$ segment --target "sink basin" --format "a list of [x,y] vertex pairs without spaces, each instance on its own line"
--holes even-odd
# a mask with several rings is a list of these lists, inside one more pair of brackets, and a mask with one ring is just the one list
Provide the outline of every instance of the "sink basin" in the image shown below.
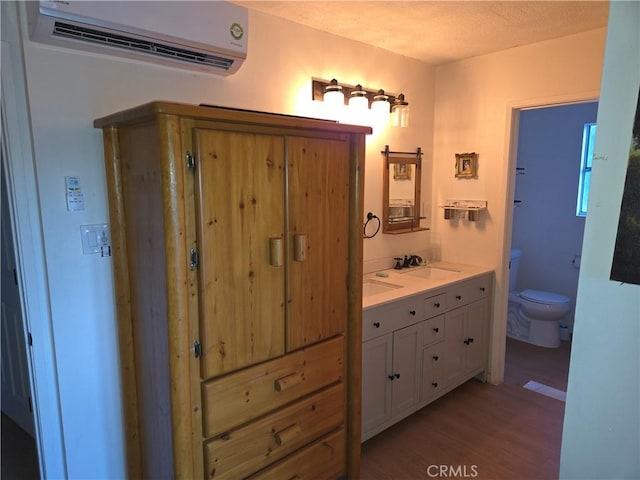
[[363,297],[365,297],[387,292],[400,288],[403,287],[398,285],[379,281],[372,279],[364,279],[363,284]]
[[429,267],[418,267],[416,268],[410,268],[400,273],[408,275],[427,279],[440,280],[444,280],[456,275],[461,272],[455,270],[451,270],[439,268]]

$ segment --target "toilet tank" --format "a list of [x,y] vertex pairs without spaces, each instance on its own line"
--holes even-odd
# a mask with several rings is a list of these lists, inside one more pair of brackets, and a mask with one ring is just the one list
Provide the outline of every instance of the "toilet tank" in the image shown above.
[[511,249],[510,262],[509,285],[509,292],[516,291],[517,279],[519,264],[522,253],[521,249],[514,248]]

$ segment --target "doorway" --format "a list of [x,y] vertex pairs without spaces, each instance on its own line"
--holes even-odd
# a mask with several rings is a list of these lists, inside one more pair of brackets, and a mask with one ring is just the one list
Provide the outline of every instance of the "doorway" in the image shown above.
[[[598,102],[585,102],[519,110],[517,150],[514,166],[514,205],[511,238],[511,247],[522,251],[515,286],[516,291],[530,289],[555,293],[569,298],[572,303],[571,312],[560,321],[561,343],[559,353],[548,348],[522,344],[519,340],[507,339],[506,376],[514,356],[520,355],[530,358],[530,380],[564,392],[569,368],[570,342],[575,308],[585,217],[576,215],[583,144],[583,133],[585,124],[596,123]],[[553,376],[548,369],[555,369]]]

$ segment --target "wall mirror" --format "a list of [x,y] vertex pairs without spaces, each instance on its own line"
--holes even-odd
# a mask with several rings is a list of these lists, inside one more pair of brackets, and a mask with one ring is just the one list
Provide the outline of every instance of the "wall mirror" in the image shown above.
[[383,233],[394,234],[407,233],[427,229],[420,226],[420,199],[421,177],[421,160],[422,154],[420,146],[415,152],[400,152],[390,151],[388,144],[382,152],[385,158],[383,165]]

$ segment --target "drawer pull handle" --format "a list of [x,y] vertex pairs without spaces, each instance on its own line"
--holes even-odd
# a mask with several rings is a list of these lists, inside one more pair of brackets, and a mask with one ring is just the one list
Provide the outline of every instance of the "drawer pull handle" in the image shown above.
[[380,322],[373,322],[373,326],[376,328],[380,328]]
[[289,443],[302,432],[302,428],[298,424],[294,424],[274,434],[275,442],[280,446]]
[[294,251],[294,260],[299,262],[303,262],[306,258],[306,234],[295,234],[294,237],[294,243],[293,247]]
[[433,355],[433,357],[432,357],[434,361],[438,361],[439,357],[437,355]]
[[416,311],[415,310],[411,310],[409,311],[410,315],[414,316],[416,315]]
[[283,264],[283,252],[282,245],[283,241],[281,237],[269,238],[270,250],[270,265],[274,267],[281,267]]
[[462,298],[462,296],[458,295],[455,297],[457,300],[461,300]]
[[434,303],[434,307],[436,308],[440,308],[440,303]]
[[437,333],[439,332],[439,328],[438,327],[434,327],[433,330],[436,334]]
[[300,384],[303,380],[303,376],[297,373],[292,374],[288,375],[275,380],[274,383],[274,387],[276,391],[281,392]]

